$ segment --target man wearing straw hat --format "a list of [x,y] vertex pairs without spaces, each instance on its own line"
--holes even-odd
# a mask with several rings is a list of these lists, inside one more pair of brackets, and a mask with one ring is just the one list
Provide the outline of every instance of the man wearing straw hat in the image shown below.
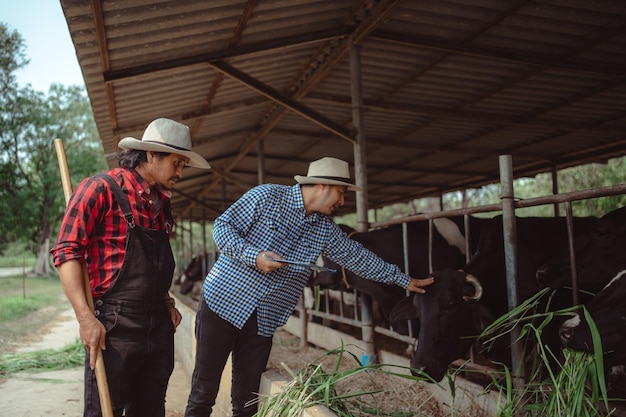
[[296,306],[310,273],[308,269],[281,260],[299,261],[305,264],[315,262],[321,253],[364,278],[396,285],[414,292],[424,292],[423,287],[432,283],[433,279],[414,279],[401,272],[398,266],[387,263],[359,243],[349,239],[330,217],[337,208],[343,205],[345,192],[361,190],[351,183],[348,163],[337,158],[325,157],[310,164],[307,176],[295,175],[296,185],[291,186],[268,184],[260,185],[249,191],[217,218],[214,225],[214,239],[221,253],[205,280],[196,318],[196,359],[185,417],[206,417],[210,415],[217,396],[221,375],[231,351],[233,369],[231,397],[233,417],[252,417],[257,410],[256,400],[261,376],[266,367],[272,344],[272,337],[276,329],[286,323]]
[[[84,417],[102,416],[94,368],[99,348],[103,357],[114,416],[165,416],[165,391],[174,365],[174,331],[182,318],[169,294],[174,267],[174,260],[169,241],[173,225],[169,192],[182,177],[185,165],[208,169],[210,164],[191,149],[190,131],[186,125],[164,118],[153,120],[146,128],[141,140],[130,137],[124,138],[117,144],[122,151],[118,155],[119,167],[86,179],[79,184],[69,201],[56,244],[51,251],[64,291],[72,306],[79,324],[81,339],[86,348]],[[89,307],[84,288],[82,263],[86,263],[95,312]]]

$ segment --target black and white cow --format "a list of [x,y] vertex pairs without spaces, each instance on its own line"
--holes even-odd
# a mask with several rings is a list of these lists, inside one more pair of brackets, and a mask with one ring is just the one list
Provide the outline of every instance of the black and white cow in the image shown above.
[[[411,361],[411,367],[426,373],[436,380],[441,380],[450,363],[464,356],[481,331],[496,318],[508,312],[508,301],[503,236],[502,217],[498,216],[482,226],[478,247],[462,271],[447,269],[434,272],[435,282],[426,288],[426,293],[412,295],[397,305],[392,314],[392,320],[409,319],[420,321],[417,348]],[[566,218],[517,218],[518,298],[520,302],[535,294],[541,288],[535,277],[536,270],[552,255],[556,248],[567,246]],[[485,355],[495,360],[510,364],[511,360],[507,338],[500,338]],[[585,233],[595,222],[595,218],[575,218],[576,233]],[[556,327],[553,340],[550,345],[559,345]],[[569,294],[564,300],[572,300]]]
[[[622,270],[597,294],[585,306],[591,316],[600,336],[605,368],[610,368],[626,364],[626,270]],[[564,322],[561,326],[559,333],[562,342],[565,347],[575,350],[593,353],[594,349],[590,327],[583,312],[579,312],[572,318]]]
[[[619,272],[626,269],[626,227],[626,206],[608,213],[599,219],[594,226],[588,233],[581,234],[574,240],[574,251],[575,255],[577,279],[579,290],[595,294],[607,285],[610,280]],[[569,247],[566,245],[551,259],[537,270],[537,278],[543,287],[557,288],[571,285],[571,273]],[[588,301],[582,292],[581,304]]]
[[[394,306],[406,296],[406,291],[398,286],[385,284],[363,278],[342,268],[330,259],[324,258],[324,266],[337,270],[337,273],[321,272],[312,277],[314,285],[343,291],[353,288],[360,292],[370,295],[378,305],[384,324],[389,325],[398,333],[408,334],[408,320],[390,320],[390,314]],[[432,250],[432,270],[448,267],[457,268],[465,264],[465,245],[463,217],[459,216],[450,219],[440,218],[434,220]],[[404,269],[403,231],[401,223],[383,228],[366,232],[349,234],[350,238],[359,242],[386,261],[395,264]],[[430,272],[429,265],[429,225],[427,221],[407,223],[407,250],[409,262],[408,273],[411,277],[419,278],[427,276]],[[469,217],[470,225],[470,248],[476,245],[484,219]],[[413,321],[414,326],[418,323]]]

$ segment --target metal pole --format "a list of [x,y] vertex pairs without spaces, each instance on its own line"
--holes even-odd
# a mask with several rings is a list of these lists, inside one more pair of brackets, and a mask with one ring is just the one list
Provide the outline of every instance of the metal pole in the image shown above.
[[197,255],[197,253],[194,247],[193,225],[193,224],[192,220],[187,221],[189,228],[189,246],[191,250],[191,254],[192,258]]
[[433,247],[434,225],[434,220],[429,218],[428,223],[428,257],[429,273],[433,273]]
[[257,150],[258,154],[257,158],[258,176],[258,183],[261,184],[265,183],[265,163],[264,144],[264,140],[262,137],[257,143]]
[[204,278],[207,275],[209,266],[209,258],[207,248],[206,225],[206,213],[203,208],[203,218],[201,223],[202,227],[202,244],[203,252],[202,250],[203,258],[203,267],[202,269]]
[[[552,180],[552,191],[555,195],[559,193],[558,178],[558,172],[556,168],[556,166],[552,166],[551,170]],[[560,216],[559,204],[555,202],[553,206],[554,208],[554,214],[555,218]]]
[[351,45],[350,50],[351,90],[352,100],[352,108],[353,124],[356,131],[356,143],[354,146],[355,181],[356,185],[362,187],[362,192],[356,192],[357,220],[356,232],[365,232],[369,229],[368,212],[367,178],[366,171],[366,153],[365,134],[363,114],[363,103],[361,77],[360,48],[355,45]]
[[[410,275],[410,260],[409,255],[408,232],[408,223],[402,223],[402,236],[404,268],[404,272],[408,275]],[[412,337],[414,336],[412,330],[413,328],[411,320],[408,320],[408,336]],[[409,296],[410,292],[406,289],[406,295]]]
[[308,324],[309,318],[307,310],[307,307],[304,302],[304,298],[302,295],[300,302],[298,306],[300,321],[301,329],[301,333],[299,347],[302,348],[308,346]]
[[221,187],[222,207],[222,211],[225,211],[227,207],[227,193],[226,182],[224,178],[222,178],[221,181]]
[[[518,303],[517,288],[517,273],[518,269],[517,258],[517,238],[512,165],[512,157],[509,155],[501,155],[499,159],[502,194],[502,213],[505,261],[507,282],[508,304],[510,310],[514,309]],[[514,341],[519,337],[519,328],[515,327],[511,333],[511,348],[513,371],[513,375],[518,378],[521,376],[523,359],[522,356],[523,353],[521,344]]]
[[572,205],[571,201],[566,201],[566,216],[568,236],[568,244],[570,256],[571,281],[572,287],[572,299],[573,305],[578,305],[579,300],[578,287],[578,282],[576,266],[576,259],[574,241],[574,229],[572,209]]
[[[368,204],[366,166],[366,153],[364,128],[360,52],[359,46],[352,44],[350,47],[350,69],[353,125],[356,131],[356,142],[354,146],[355,182],[357,186],[361,187],[362,191],[356,193],[357,221],[356,232],[364,232],[369,229],[368,212]],[[371,309],[371,298],[361,292],[362,307],[362,339],[366,346],[366,354],[370,360],[374,357],[375,352],[373,315]]]

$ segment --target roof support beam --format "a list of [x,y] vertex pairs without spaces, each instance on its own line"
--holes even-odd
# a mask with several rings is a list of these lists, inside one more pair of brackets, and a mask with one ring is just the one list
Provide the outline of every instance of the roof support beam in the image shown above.
[[[103,73],[105,73],[110,70],[110,64],[109,49],[107,40],[102,7],[100,0],[91,0],[91,6],[94,22],[95,31],[98,44],[101,66]],[[105,84],[106,95],[108,99],[109,117],[112,130],[116,130],[118,128],[117,115],[113,85],[109,84]]]
[[343,27],[330,30],[311,33],[300,36],[295,36],[278,39],[274,41],[243,47],[237,47],[209,53],[196,55],[182,58],[162,61],[133,67],[114,70],[107,70],[103,71],[103,77],[105,81],[115,81],[131,77],[139,76],[159,71],[178,68],[191,65],[201,64],[211,61],[227,59],[259,52],[265,52],[292,47],[296,47],[312,43],[320,43],[328,40],[347,35],[349,32],[349,28]]
[[[313,87],[319,83],[327,73],[331,71],[348,53],[349,44],[357,43],[375,29],[375,23],[385,18],[397,7],[399,0],[384,0],[374,6],[374,10],[364,11],[364,19],[360,20],[358,25],[349,39],[345,37],[336,37],[328,41],[329,53],[321,52],[324,58],[319,58],[315,55],[310,58],[318,63],[313,71],[309,66],[302,67],[307,76],[302,78],[302,83],[293,86],[295,91],[292,97],[298,99],[307,95]],[[275,127],[286,114],[286,108],[282,107],[275,112],[271,105],[267,112],[268,118],[261,121],[258,131],[245,137],[239,153],[223,170],[230,171],[253,149],[257,142]],[[213,181],[205,187],[203,193],[208,194],[216,186],[217,182]],[[360,3],[361,7],[365,7],[366,3]],[[354,17],[358,14],[355,10]]]
[[304,105],[283,95],[269,86],[262,83],[256,79],[226,63],[221,61],[209,62],[209,65],[214,69],[237,80],[277,103],[289,109],[342,138],[347,140],[352,143],[355,143],[354,134],[350,130],[343,126],[338,124]]

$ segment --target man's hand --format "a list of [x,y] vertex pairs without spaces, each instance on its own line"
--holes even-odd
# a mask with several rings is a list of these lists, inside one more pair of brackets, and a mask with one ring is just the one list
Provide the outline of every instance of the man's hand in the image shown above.
[[106,331],[104,325],[92,314],[88,314],[78,319],[79,325],[79,332],[81,340],[87,350],[88,350],[90,359],[90,367],[93,371],[95,367],[96,360],[98,353],[98,349],[102,350],[106,349],[105,340]]
[[182,315],[179,311],[175,306],[168,306],[169,313],[175,330],[178,327],[182,320]]
[[428,277],[430,278],[420,279],[411,278],[409,284],[406,289],[411,292],[424,293],[426,292],[422,287],[428,286],[434,282],[434,278],[432,277]]
[[273,271],[279,268],[286,266],[287,264],[279,262],[274,261],[271,259],[282,259],[281,256],[271,251],[263,251],[258,254],[256,260],[256,264],[258,268],[264,272],[268,273]]

